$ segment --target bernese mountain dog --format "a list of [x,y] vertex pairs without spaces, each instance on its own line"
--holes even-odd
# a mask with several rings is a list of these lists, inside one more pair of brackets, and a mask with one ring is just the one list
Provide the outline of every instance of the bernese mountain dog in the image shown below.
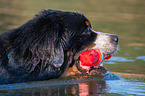
[[51,10],[43,10],[32,19],[27,22],[21,26],[15,29],[5,32],[0,35],[0,84],[15,83],[33,81],[47,80],[53,78],[57,78],[63,75],[66,70],[75,66],[80,73],[85,74],[89,74],[90,70],[98,71],[99,74],[104,74],[108,71],[102,65],[96,68],[91,66],[81,67],[78,62],[79,60],[79,54],[84,51],[92,49],[99,49],[103,54],[107,55],[112,54],[117,50],[118,42],[118,36],[112,34],[97,32],[93,30],[89,21],[82,13],[78,12],[67,11]]

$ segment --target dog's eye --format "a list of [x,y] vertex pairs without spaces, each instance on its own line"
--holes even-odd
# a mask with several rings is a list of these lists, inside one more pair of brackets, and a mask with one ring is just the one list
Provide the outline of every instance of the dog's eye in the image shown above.
[[87,34],[89,32],[84,32],[82,33]]
[[90,33],[91,32],[86,32],[86,31],[81,34],[85,35],[89,35]]
[[90,31],[88,29],[86,30],[81,34],[86,35],[90,35]]

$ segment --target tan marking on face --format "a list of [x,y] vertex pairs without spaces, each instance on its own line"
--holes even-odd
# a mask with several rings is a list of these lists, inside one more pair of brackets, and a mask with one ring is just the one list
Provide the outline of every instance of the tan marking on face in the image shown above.
[[88,27],[89,26],[89,22],[87,21],[85,21],[85,23]]

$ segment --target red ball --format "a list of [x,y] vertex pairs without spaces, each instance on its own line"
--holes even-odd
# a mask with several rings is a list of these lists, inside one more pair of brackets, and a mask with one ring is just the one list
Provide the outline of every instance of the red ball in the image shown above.
[[99,49],[93,49],[91,50],[82,52],[80,55],[80,61],[81,65],[86,66],[94,66],[100,64],[103,60],[103,55]]

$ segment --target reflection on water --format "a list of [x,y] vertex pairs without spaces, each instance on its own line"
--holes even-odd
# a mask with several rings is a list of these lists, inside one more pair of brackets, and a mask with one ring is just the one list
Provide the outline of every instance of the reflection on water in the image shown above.
[[91,82],[91,80],[87,82],[82,82],[78,84],[79,94],[81,96],[93,95],[100,94],[106,94],[108,91],[108,89],[106,85],[106,82],[102,80],[97,80],[99,81],[92,80]]
[[[108,86],[106,85],[106,81],[108,78],[108,80],[111,79],[118,80],[118,76],[114,74],[114,75],[114,77],[111,77],[113,74],[114,73],[107,73],[111,75],[104,79],[107,79],[105,80],[103,80],[103,77],[97,78],[93,76],[77,76],[70,79],[70,78],[57,79],[46,81],[35,82],[29,83],[12,84],[4,85],[0,85],[0,92],[1,94],[10,95],[8,94],[14,95],[18,95],[23,96],[28,95],[28,96],[32,95],[36,95],[57,96],[64,96],[68,95],[77,96],[86,96],[91,95],[104,94],[108,93],[110,86]],[[77,79],[74,79],[75,78]]]
[[[5,94],[5,95],[24,96],[46,96],[101,96],[114,94],[115,96],[120,94],[121,95],[143,95],[141,96],[145,95],[145,83],[134,79],[130,80],[125,79],[121,78],[119,79],[117,75],[116,75],[112,73],[108,73],[108,77],[105,80],[97,78],[93,76],[90,76],[89,78],[85,76],[77,76],[70,79],[70,78],[57,79],[45,81],[36,82],[26,83],[13,84],[5,85],[0,85],[0,95]],[[114,75],[114,77],[112,76]],[[77,79],[74,79],[75,78]]]
[[[90,95],[105,94],[109,91],[108,90],[106,87],[106,82],[104,81],[100,81],[102,80],[98,81],[93,80],[91,81],[83,82],[75,84],[65,85],[46,86],[43,85],[42,87],[38,87],[30,88],[22,89],[0,90],[1,94],[10,95],[12,95],[17,96],[15,95],[24,96],[32,96],[30,95],[35,96],[33,95],[41,96],[39,95],[44,96],[69,96],[67,95],[76,96],[86,96]],[[31,84],[27,85],[30,86],[31,86]],[[48,81],[47,83],[49,83]]]
[[145,61],[145,56],[140,56],[136,57],[136,59],[140,59]]
[[115,56],[111,58],[110,57],[109,62],[105,62],[104,64],[116,64],[118,62],[134,62],[134,60],[128,57],[115,57]]

